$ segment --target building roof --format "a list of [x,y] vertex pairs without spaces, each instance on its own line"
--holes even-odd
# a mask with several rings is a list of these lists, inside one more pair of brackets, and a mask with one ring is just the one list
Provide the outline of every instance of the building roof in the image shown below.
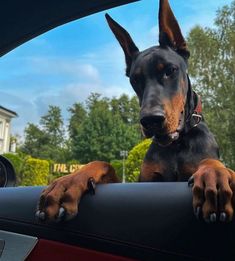
[[68,0],[64,1],[52,0],[43,1],[37,0],[13,0],[9,1],[0,1],[0,56],[1,56],[27,41],[58,26],[66,23],[97,12],[132,2],[138,1],[140,0],[91,0],[87,1],[81,0]]
[[18,114],[15,112],[4,107],[0,105],[0,112],[2,112],[6,114],[8,116],[13,118],[14,117],[18,117]]

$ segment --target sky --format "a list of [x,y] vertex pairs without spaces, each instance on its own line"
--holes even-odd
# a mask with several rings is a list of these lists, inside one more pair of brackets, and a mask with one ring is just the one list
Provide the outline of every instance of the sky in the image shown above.
[[[58,27],[22,45],[0,58],[0,105],[16,112],[20,116],[12,121],[12,134],[23,136],[23,132],[28,122],[37,124],[41,116],[47,112],[49,104],[61,107],[63,117],[66,121],[70,118],[67,109],[76,102],[84,102],[91,92],[97,92],[107,97],[118,96],[122,94],[135,95],[125,74],[125,65],[123,52],[111,32],[105,20],[104,15],[106,11],[130,33],[137,46],[142,50],[158,44],[158,24],[157,20],[158,6],[158,0],[142,0],[140,1],[101,12]],[[233,0],[170,0],[171,6],[185,37],[195,25],[212,27],[217,9],[226,4],[230,4]]]

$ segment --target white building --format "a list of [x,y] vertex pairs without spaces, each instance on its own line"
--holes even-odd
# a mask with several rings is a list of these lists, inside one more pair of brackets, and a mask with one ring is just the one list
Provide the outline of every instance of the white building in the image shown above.
[[1,106],[0,107],[0,154],[9,152],[10,148],[10,137],[11,123],[11,119],[16,117],[18,116],[16,112],[12,111]]

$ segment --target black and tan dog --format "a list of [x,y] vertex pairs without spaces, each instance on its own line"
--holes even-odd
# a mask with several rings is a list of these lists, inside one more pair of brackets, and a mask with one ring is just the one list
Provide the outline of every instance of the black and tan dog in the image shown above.
[[[126,62],[126,74],[139,99],[140,107],[140,122],[145,136],[154,138],[145,157],[139,178],[140,182],[164,181],[186,181],[192,176],[190,180],[192,187],[194,212],[196,216],[202,215],[205,220],[209,222],[221,221],[226,222],[231,220],[234,212],[233,208],[235,199],[234,195],[235,187],[235,173],[223,165],[219,160],[218,147],[213,136],[202,120],[200,101],[196,93],[192,90],[187,73],[187,61],[190,55],[180,29],[167,0],[160,0],[159,21],[159,45],[140,52],[128,33],[107,14],[106,17],[109,25],[124,51]],[[111,165],[105,162],[96,161],[88,164],[78,171],[56,180],[47,188],[42,193],[36,215],[42,220],[49,221],[58,221],[63,217],[69,219],[77,214],[78,204],[84,192],[88,190],[92,182],[98,183],[119,182]]]

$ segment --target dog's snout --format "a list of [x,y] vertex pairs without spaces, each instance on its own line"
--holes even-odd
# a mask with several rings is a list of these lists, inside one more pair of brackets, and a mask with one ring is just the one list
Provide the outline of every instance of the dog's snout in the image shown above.
[[165,116],[162,114],[157,114],[159,115],[155,115],[145,116],[140,119],[140,121],[141,125],[146,129],[152,128],[156,128],[161,129],[163,126],[165,120]]

